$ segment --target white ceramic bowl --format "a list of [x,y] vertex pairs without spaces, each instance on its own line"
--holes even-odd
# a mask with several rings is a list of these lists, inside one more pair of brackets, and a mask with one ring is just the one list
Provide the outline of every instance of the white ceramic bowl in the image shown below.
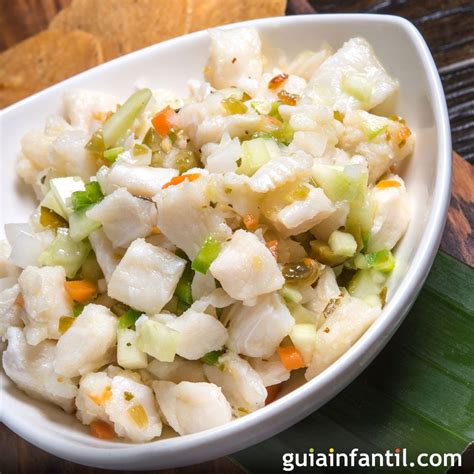
[[[416,151],[407,164],[403,174],[412,203],[412,219],[408,230],[396,253],[400,263],[399,270],[391,279],[389,301],[380,317],[360,340],[342,357],[328,369],[308,383],[302,384],[302,379],[292,380],[282,396],[272,404],[252,414],[221,427],[184,437],[165,439],[142,445],[97,440],[88,434],[88,429],[56,407],[28,398],[3,377],[1,409],[4,423],[26,440],[47,451],[63,458],[95,467],[123,469],[146,469],[172,467],[201,462],[237,451],[271,436],[295,423],[325,403],[358,375],[385,345],[402,321],[424,282],[437,250],[445,220],[450,191],[451,151],[449,122],[443,91],[435,65],[425,42],[418,31],[407,21],[399,17],[376,15],[313,15],[256,20],[245,24],[258,28],[270,57],[279,49],[291,56],[305,49],[316,49],[324,40],[337,47],[352,36],[363,36],[370,41],[380,59],[391,75],[398,78],[401,86],[394,110],[405,117],[417,136]],[[200,76],[206,60],[209,41],[207,32],[199,32],[153,46],[107,63],[63,82],[4,110],[0,115],[1,135],[1,223],[24,221],[33,208],[33,201],[15,177],[14,166],[20,139],[28,129],[41,126],[46,116],[60,109],[62,92],[75,88],[87,88],[107,91],[126,98],[138,81],[151,86],[184,91],[186,79]]]

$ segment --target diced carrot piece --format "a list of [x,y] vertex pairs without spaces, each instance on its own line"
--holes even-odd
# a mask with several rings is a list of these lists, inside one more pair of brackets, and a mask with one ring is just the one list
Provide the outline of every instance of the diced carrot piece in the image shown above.
[[176,114],[174,110],[169,106],[160,111],[153,117],[151,121],[153,126],[155,130],[159,135],[163,137],[167,136],[173,127],[173,120]]
[[258,224],[258,222],[256,218],[252,214],[248,214],[243,218],[243,222],[247,230],[252,231],[256,229]]
[[70,297],[75,301],[83,303],[85,302],[97,294],[97,286],[95,282],[88,280],[76,280],[72,281],[65,281],[65,288]]
[[186,180],[191,181],[193,181],[201,177],[201,174],[197,173],[192,173],[190,174],[186,174],[174,177],[168,182],[162,186],[162,189],[166,189],[168,187],[180,184]]
[[267,397],[265,401],[265,405],[267,405],[272,402],[273,402],[276,397],[281,390],[282,386],[282,382],[278,384],[269,386],[266,387],[267,393]]
[[289,346],[287,347],[278,347],[277,351],[281,360],[283,364],[287,370],[296,370],[305,366],[304,361],[299,351],[293,346]]
[[156,226],[152,226],[150,233],[153,235],[157,235],[161,233],[160,229]]
[[275,258],[279,257],[278,256],[278,240],[270,240],[266,242],[266,246],[270,251]]
[[111,426],[107,423],[101,420],[95,420],[90,423],[90,431],[93,436],[100,439],[112,439],[114,436],[114,432]]
[[393,187],[399,187],[401,186],[400,182],[399,182],[395,180],[383,180],[378,183],[377,183],[376,187],[379,189],[381,189]]

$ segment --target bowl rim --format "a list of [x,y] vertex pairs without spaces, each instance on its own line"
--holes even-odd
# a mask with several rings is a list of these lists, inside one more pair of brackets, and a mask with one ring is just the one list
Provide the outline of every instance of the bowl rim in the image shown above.
[[[231,423],[202,432],[175,438],[158,440],[144,444],[128,444],[100,441],[100,447],[80,445],[73,439],[56,439],[44,428],[32,426],[18,414],[1,407],[2,421],[18,435],[47,452],[71,461],[90,466],[106,468],[151,469],[157,465],[163,468],[200,462],[237,451],[276,434],[297,422],[326,403],[359,375],[376,356],[396,331],[411,307],[427,276],[437,251],[446,219],[450,196],[451,180],[451,141],[449,119],[445,97],[438,72],[426,42],[414,25],[402,17],[376,14],[326,14],[322,15],[299,15],[258,19],[218,27],[226,29],[246,26],[259,27],[278,23],[279,28],[292,23],[359,22],[397,25],[408,36],[420,57],[422,70],[426,73],[438,132],[437,143],[436,181],[431,198],[433,204],[423,236],[423,242],[416,250],[413,261],[381,315],[358,341],[342,356],[320,375],[267,406]],[[153,51],[208,34],[204,30],[165,41],[115,59],[65,80],[0,111],[0,120],[15,109],[29,105],[39,97],[54,92],[66,83],[72,85],[84,76],[98,69],[104,70],[129,57],[146,56]],[[271,428],[264,428],[262,422],[272,419]],[[171,460],[173,456],[180,457],[179,462]],[[293,416],[279,416],[287,411]],[[318,400],[314,400],[315,393],[321,396]],[[245,440],[239,435],[246,433]],[[160,456],[165,457],[160,464]]]

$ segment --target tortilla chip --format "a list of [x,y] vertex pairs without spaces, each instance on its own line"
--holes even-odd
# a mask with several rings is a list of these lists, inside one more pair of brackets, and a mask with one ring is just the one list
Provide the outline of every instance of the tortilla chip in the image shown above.
[[61,11],[51,22],[49,28],[53,30],[57,29],[70,30],[79,29],[91,33],[100,39],[103,49],[105,59],[109,60],[124,54],[185,33],[185,21],[187,5],[185,0],[73,0],[70,6]]
[[196,31],[208,28],[236,22],[260,18],[276,16],[281,16],[285,14],[286,0],[188,0],[189,5],[188,12],[191,18],[188,21],[188,32]]
[[94,36],[81,31],[64,32],[60,31],[45,31],[23,41],[0,54],[0,109],[18,100],[85,70],[99,64],[103,61],[100,42]]

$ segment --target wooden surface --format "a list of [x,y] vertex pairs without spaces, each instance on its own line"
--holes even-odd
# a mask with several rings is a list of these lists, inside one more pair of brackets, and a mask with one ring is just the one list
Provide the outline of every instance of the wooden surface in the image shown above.
[[[474,168],[467,161],[474,162],[474,5],[473,1],[449,0],[433,0],[429,2],[409,0],[313,0],[289,0],[287,14],[306,13],[370,12],[401,15],[412,21],[422,32],[432,52],[440,72],[447,97],[453,135],[453,147],[465,160],[454,153],[453,168],[453,190],[447,224],[441,245],[442,250],[474,267],[474,239],[472,231],[474,224]],[[2,425],[0,429],[0,473],[5,474],[15,473],[56,474],[88,474],[98,471],[61,460],[38,449],[22,440]],[[45,28],[55,13],[68,4],[71,0],[0,0],[0,51]],[[167,474],[221,473],[236,474],[243,471],[226,457],[214,461],[186,468],[162,471]],[[112,471],[99,471],[104,473]]]

